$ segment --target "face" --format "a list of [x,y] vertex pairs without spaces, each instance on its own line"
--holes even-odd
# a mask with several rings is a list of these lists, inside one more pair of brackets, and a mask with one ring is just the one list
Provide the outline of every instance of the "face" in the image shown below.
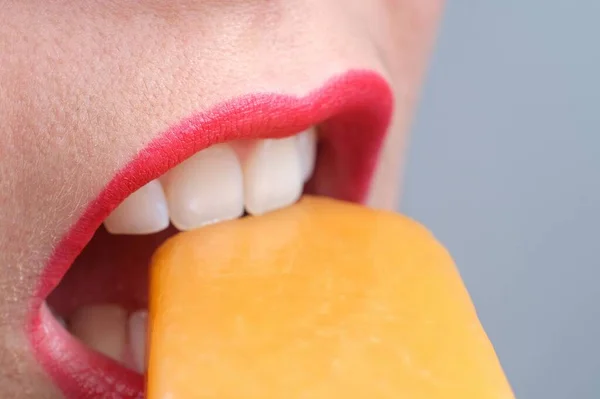
[[94,397],[142,397],[147,261],[154,248],[172,233],[250,214],[261,214],[293,204],[303,191],[388,208],[395,205],[406,134],[441,6],[441,0],[307,0],[255,1],[145,0],[141,1],[5,0],[0,15],[0,277],[0,396],[21,398]]

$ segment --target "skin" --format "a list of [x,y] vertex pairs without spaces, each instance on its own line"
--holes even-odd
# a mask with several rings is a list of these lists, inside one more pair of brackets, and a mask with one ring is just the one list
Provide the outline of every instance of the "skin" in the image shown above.
[[392,208],[396,203],[398,182],[407,130],[441,10],[441,0],[287,0],[272,1],[164,0],[121,1],[109,0],[0,0],[0,195],[0,387],[2,398],[55,398],[62,397],[33,357],[25,332],[27,304],[40,273],[57,242],[82,213],[85,206],[132,156],[170,125],[227,98],[258,91],[275,91],[302,95],[330,78],[351,68],[365,68],[377,71],[390,82],[397,100],[393,122],[375,179],[369,202],[375,207]]

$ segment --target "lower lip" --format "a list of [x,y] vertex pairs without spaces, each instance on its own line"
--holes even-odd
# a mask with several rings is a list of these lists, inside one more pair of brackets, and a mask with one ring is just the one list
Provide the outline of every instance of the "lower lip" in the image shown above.
[[322,141],[318,158],[317,173],[309,184],[309,191],[348,201],[362,202],[367,195],[382,144],[392,115],[393,99],[389,84],[375,72],[358,70],[348,72],[330,80],[321,88],[304,97],[295,97],[278,94],[260,94],[244,96],[218,105],[208,111],[197,114],[166,131],[153,141],[114,177],[96,199],[88,205],[83,215],[60,241],[41,276],[29,308],[28,337],[34,354],[39,363],[66,397],[74,399],[94,398],[108,396],[116,398],[143,398],[143,377],[92,351],[72,338],[58,324],[44,304],[44,300],[52,290],[110,212],[132,192],[207,146],[221,142],[247,138],[284,137],[319,124]]

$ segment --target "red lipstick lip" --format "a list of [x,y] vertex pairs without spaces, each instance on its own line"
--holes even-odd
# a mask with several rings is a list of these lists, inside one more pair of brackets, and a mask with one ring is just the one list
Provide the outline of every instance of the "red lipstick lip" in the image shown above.
[[252,94],[227,101],[182,121],[161,134],[115,175],[99,195],[87,207],[83,215],[59,242],[42,273],[29,307],[28,336],[35,358],[67,398],[95,398],[105,394],[117,398],[143,397],[143,377],[124,368],[65,337],[51,317],[44,301],[111,211],[130,194],[140,187],[204,148],[217,143],[246,138],[271,138],[288,136],[315,125],[319,126],[321,141],[316,175],[309,184],[309,190],[348,201],[363,202],[368,192],[381,147],[390,123],[393,109],[393,94],[386,80],[377,73],[366,70],[351,70],[326,82],[322,87],[303,97],[298,97],[281,94]]

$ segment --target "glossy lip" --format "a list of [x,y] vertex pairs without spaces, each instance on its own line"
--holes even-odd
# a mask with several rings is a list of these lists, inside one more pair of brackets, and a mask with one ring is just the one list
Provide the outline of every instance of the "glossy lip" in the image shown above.
[[363,202],[368,192],[381,147],[391,119],[393,107],[393,96],[389,85],[378,73],[365,70],[353,70],[329,80],[319,89],[302,98],[280,94],[253,94],[227,101],[186,119],[160,135],[117,173],[95,200],[88,205],[83,215],[58,244],[41,276],[29,308],[28,336],[34,354],[40,364],[67,398],[82,399],[109,395],[116,398],[142,398],[144,385],[143,377],[92,351],[74,339],[53,319],[44,301],[111,211],[131,193],[204,148],[217,143],[246,138],[271,138],[288,136],[318,124],[321,139],[315,177],[308,184],[308,191],[348,201]]

